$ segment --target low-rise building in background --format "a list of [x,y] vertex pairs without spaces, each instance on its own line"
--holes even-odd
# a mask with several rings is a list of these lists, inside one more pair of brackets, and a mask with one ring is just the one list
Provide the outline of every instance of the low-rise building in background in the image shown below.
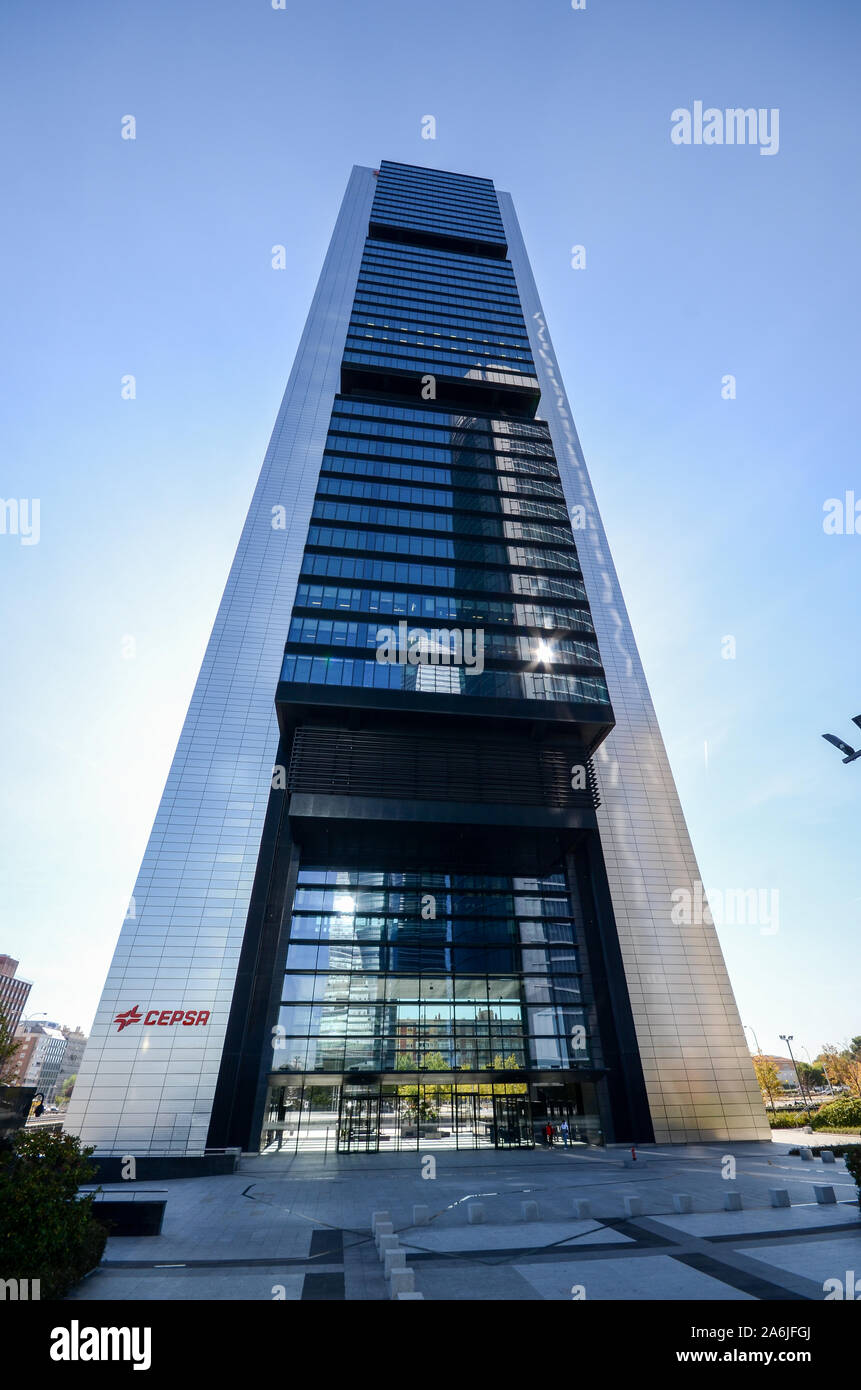
[[30,1021],[25,1021],[18,1032],[23,1045],[15,1060],[19,1085],[34,1086],[44,1097],[46,1103],[53,1100],[58,1084],[58,1076],[67,1048],[67,1040],[62,1030],[54,1024]]

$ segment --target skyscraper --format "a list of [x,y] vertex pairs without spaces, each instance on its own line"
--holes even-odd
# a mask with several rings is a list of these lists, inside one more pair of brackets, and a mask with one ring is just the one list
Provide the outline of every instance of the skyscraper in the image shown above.
[[6,955],[0,955],[0,1008],[3,1012],[7,1029],[13,1035],[17,1028],[32,987],[32,982],[17,977],[18,961]]
[[103,1151],[195,1155],[225,1144],[255,1149],[531,1146],[547,1120],[565,1119],[582,1142],[758,1139],[769,1132],[714,927],[704,910],[678,922],[678,897],[701,903],[700,878],[511,201],[484,179],[387,162],[353,170],[74,1091],[68,1126]]

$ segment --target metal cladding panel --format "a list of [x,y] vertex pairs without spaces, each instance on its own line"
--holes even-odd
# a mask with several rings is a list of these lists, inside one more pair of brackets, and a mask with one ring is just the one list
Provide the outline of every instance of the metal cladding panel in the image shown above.
[[691,903],[703,900],[700,875],[645,677],[510,194],[498,193],[508,244],[542,389],[538,417],[548,421],[568,507],[585,508],[585,529],[576,532],[577,546],[616,722],[615,727],[594,756],[602,799],[598,823],[655,1134],[656,1142],[767,1140],[771,1135],[715,928],[707,922],[679,925],[672,920],[674,890],[688,891]]
[[[74,1090],[66,1126],[100,1151],[200,1155],[204,1150],[278,743],[274,699],[334,396],[339,387],[341,363],[375,183],[371,169],[353,170],[210,638]],[[132,1019],[120,1029],[115,1016],[132,1010]]]

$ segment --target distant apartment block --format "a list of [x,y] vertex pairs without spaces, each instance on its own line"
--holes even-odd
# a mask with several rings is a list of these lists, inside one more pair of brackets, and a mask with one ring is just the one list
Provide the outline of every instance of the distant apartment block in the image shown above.
[[60,1028],[55,1025],[32,1022],[24,1024],[22,1030],[23,1046],[19,1055],[15,1060],[19,1084],[25,1086],[33,1086],[44,1095],[46,1101],[52,1100],[58,1084],[58,1075],[67,1047],[67,1040]]

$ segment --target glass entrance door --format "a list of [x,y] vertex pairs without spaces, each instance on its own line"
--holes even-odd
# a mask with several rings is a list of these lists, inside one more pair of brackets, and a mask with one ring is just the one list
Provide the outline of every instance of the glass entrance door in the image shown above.
[[496,1148],[534,1147],[534,1138],[530,1107],[527,1097],[503,1095],[494,1097],[494,1128]]
[[376,1153],[379,1149],[380,1111],[380,1099],[379,1090],[355,1090],[345,1086],[338,1121],[338,1152]]
[[456,1145],[458,1149],[469,1149],[479,1147],[479,1137],[476,1095],[468,1093],[456,1092],[455,1097],[455,1107],[454,1130],[456,1138]]

